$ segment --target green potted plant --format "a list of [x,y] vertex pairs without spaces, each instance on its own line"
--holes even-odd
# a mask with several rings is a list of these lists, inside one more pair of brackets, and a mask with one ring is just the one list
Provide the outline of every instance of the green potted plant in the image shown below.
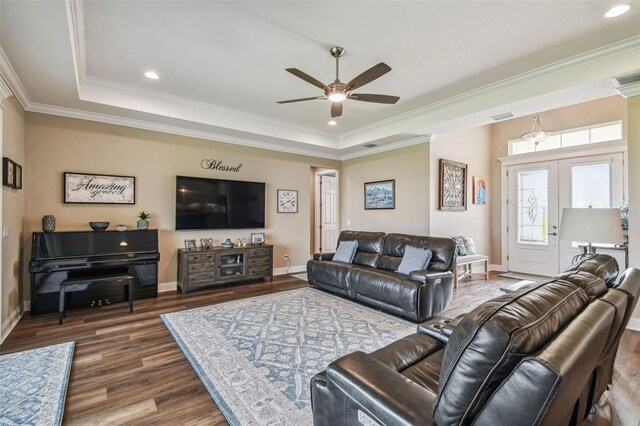
[[139,220],[137,222],[137,229],[140,230],[148,230],[149,228],[149,219],[151,215],[143,211],[141,211],[138,215]]

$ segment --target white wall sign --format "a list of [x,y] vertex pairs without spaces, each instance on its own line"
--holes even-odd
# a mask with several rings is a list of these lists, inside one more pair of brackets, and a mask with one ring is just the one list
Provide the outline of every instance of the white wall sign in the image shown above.
[[104,175],[64,172],[64,203],[71,203],[119,204],[135,204],[135,177],[111,175]]

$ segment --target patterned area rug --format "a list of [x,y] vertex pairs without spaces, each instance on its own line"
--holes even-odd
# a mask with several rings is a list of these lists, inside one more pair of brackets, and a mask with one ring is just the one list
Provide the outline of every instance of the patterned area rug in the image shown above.
[[415,332],[416,325],[397,318],[310,288],[305,288],[163,315],[162,319],[230,424],[235,425],[312,425],[309,382],[312,376],[325,369],[329,363],[345,354],[358,350],[370,352],[404,336]]
[[65,399],[74,347],[74,342],[71,342],[0,356],[0,425],[60,425],[62,420]]

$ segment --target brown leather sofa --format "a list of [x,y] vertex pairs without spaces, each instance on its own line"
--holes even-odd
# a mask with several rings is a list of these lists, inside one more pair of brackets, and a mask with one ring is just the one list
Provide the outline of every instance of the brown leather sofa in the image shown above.
[[[419,322],[442,311],[450,303],[453,292],[453,270],[455,263],[456,251],[455,242],[450,238],[446,238],[372,232],[342,231],[337,242],[358,240],[358,248],[352,264],[348,264],[330,261],[335,253],[315,254],[307,265],[308,282],[311,285],[409,320]],[[400,264],[407,245],[431,250],[433,255],[427,269],[413,271],[407,276],[395,272]]]
[[531,285],[482,304],[469,313],[456,319],[434,317],[419,326],[417,332],[370,354],[356,352],[338,359],[311,380],[314,426],[337,425],[580,425],[611,381],[612,368],[620,338],[636,305],[640,291],[640,269],[629,269],[618,279],[617,263],[610,256],[596,255],[581,262],[548,282]]

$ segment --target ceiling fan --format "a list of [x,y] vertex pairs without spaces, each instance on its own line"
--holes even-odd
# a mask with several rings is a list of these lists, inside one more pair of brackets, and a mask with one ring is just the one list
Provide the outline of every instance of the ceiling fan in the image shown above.
[[345,51],[342,47],[337,46],[330,48],[330,53],[336,60],[336,79],[331,83],[327,85],[296,68],[288,68],[285,70],[324,91],[324,95],[322,96],[294,99],[276,102],[282,104],[314,100],[325,100],[327,99],[331,101],[331,117],[338,117],[342,116],[343,106],[342,102],[347,99],[368,102],[388,104],[395,104],[399,99],[399,97],[379,94],[367,94],[351,93],[355,90],[388,73],[391,69],[388,65],[382,62],[365,71],[346,84],[340,81],[339,76],[339,60]]

